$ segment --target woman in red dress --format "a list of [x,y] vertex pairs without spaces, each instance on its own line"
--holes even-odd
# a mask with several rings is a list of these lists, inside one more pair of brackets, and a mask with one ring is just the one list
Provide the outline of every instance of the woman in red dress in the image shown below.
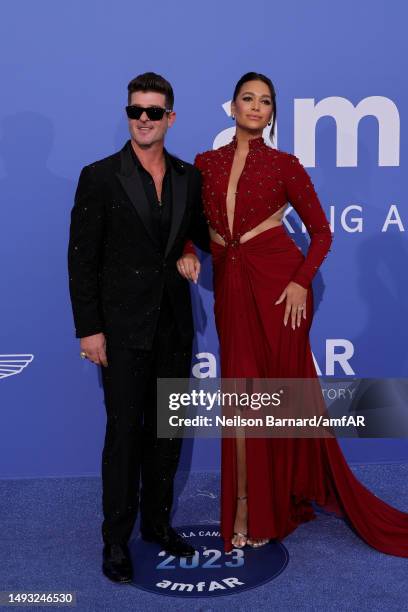
[[[313,316],[312,280],[330,249],[332,238],[329,224],[309,176],[296,156],[267,146],[262,137],[264,128],[269,124],[273,135],[276,116],[275,91],[272,82],[262,74],[248,72],[236,85],[231,108],[237,131],[232,141],[225,146],[197,155],[195,163],[202,173],[204,210],[209,226],[214,276],[215,319],[220,345],[222,378],[317,378],[309,341],[309,332]],[[256,438],[238,437],[222,438],[221,503],[221,529],[225,552],[248,545],[261,547],[271,539],[282,539],[302,523],[315,518],[312,502],[347,519],[356,532],[370,545],[385,553],[408,557],[408,515],[384,503],[358,481],[348,466],[335,438]],[[281,221],[289,201],[305,225],[311,237],[306,258],[285,230]],[[200,265],[191,243],[187,243],[183,256],[178,263],[179,273],[196,282]]]

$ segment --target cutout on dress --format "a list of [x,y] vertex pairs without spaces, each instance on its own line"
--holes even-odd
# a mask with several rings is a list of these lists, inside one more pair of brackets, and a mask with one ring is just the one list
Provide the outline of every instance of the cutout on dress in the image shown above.
[[[243,244],[262,233],[274,227],[282,225],[283,214],[288,204],[285,204],[284,206],[250,230],[241,235],[238,240],[239,244]],[[223,237],[210,226],[209,227],[211,240],[222,246],[226,247],[226,243]]]

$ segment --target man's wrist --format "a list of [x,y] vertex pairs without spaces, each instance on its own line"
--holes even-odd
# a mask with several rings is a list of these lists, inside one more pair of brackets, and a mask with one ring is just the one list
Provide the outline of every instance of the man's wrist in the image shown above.
[[103,330],[99,328],[97,328],[81,329],[81,328],[76,330],[76,338],[80,340],[87,337],[96,335],[101,333],[104,334]]

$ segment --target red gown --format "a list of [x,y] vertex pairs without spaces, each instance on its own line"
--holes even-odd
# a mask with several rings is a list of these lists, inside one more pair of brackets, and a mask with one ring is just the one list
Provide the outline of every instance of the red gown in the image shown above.
[[[313,296],[311,282],[329,250],[332,240],[329,224],[309,176],[296,156],[268,147],[260,137],[250,140],[247,158],[237,188],[232,236],[228,226],[226,200],[229,178],[236,147],[236,137],[227,146],[197,155],[195,163],[202,173],[204,212],[211,227],[225,239],[226,247],[211,240],[214,278],[215,320],[220,343],[221,375],[225,378],[253,377],[258,378],[317,378],[309,341],[309,332],[313,316]],[[356,532],[370,545],[384,553],[408,557],[408,514],[395,509],[378,498],[358,481],[348,466],[336,438],[252,438],[246,437],[248,516],[247,531],[252,538],[282,539],[303,523],[315,518],[312,502],[347,519]],[[231,550],[237,498],[236,447],[235,438],[222,438],[221,500],[221,531],[226,552]],[[287,203],[291,203],[305,225],[311,238],[306,258],[282,225],[266,230],[240,245],[239,237],[258,225]],[[295,330],[283,324],[285,301],[278,305],[274,304],[291,279],[307,289],[307,316]],[[184,252],[193,252],[193,246],[189,242]]]

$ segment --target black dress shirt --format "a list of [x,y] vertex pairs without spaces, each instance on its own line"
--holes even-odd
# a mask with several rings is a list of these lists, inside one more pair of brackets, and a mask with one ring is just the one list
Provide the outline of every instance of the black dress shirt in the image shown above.
[[169,235],[171,223],[172,205],[171,172],[171,163],[167,151],[164,149],[166,169],[162,184],[161,201],[158,199],[155,185],[152,176],[143,166],[136,154],[132,146],[130,145],[133,158],[138,168],[146,196],[149,202],[151,214],[154,222],[155,230],[161,246],[162,253],[164,254],[166,247]]

